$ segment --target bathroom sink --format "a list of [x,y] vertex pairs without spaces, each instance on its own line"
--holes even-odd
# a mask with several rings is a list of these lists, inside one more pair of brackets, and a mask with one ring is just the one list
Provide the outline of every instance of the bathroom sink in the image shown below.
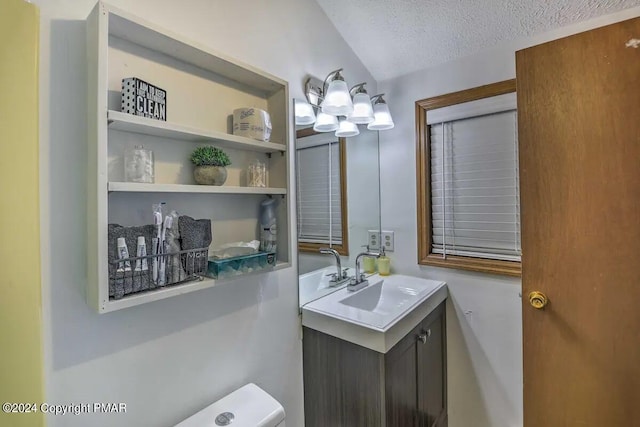
[[303,308],[303,325],[328,334],[383,353],[389,350],[395,343],[447,298],[448,292],[444,282],[402,275],[381,276],[374,275],[369,278],[369,285],[359,291],[351,292],[344,288],[306,304]]
[[359,292],[354,293],[341,300],[340,303],[346,305],[362,310],[382,314],[389,314],[414,300],[420,291],[414,287],[402,285],[403,281],[394,284],[393,280],[389,281],[381,280],[370,285]]

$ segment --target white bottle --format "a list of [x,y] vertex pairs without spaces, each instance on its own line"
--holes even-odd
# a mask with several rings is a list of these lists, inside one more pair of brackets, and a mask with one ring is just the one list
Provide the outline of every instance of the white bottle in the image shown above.
[[[130,258],[126,242],[124,237],[117,238],[117,248],[118,256],[120,260],[124,260]],[[118,267],[117,271],[120,272],[131,271],[130,261],[127,261],[122,262],[118,263]]]
[[[136,257],[147,257],[146,245],[144,236],[139,236],[137,239],[137,250]],[[148,271],[148,263],[146,258],[136,260],[134,271]]]

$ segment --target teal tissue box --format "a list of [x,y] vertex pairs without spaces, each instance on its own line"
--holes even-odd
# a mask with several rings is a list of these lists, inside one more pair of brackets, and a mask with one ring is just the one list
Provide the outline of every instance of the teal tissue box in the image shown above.
[[270,270],[276,265],[276,254],[273,252],[258,252],[258,253],[222,259],[211,256],[208,260],[207,276],[217,279],[221,279],[233,277],[256,272]]

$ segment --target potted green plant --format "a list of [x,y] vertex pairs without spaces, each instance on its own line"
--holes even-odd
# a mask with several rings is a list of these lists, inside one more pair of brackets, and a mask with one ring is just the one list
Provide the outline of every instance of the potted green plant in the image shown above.
[[215,185],[219,186],[225,183],[227,176],[226,166],[231,164],[229,157],[224,151],[216,147],[210,146],[203,146],[195,149],[190,157],[191,161],[195,166],[194,171],[194,179],[198,184],[207,185]]

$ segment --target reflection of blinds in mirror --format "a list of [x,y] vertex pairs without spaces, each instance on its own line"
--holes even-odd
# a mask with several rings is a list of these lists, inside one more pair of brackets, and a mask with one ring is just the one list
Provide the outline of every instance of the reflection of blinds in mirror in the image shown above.
[[340,151],[338,142],[319,145],[306,148],[297,149],[297,216],[298,238],[299,242],[313,243],[342,244],[340,165]]
[[517,111],[511,110],[486,115],[431,124],[430,129],[432,221],[432,253],[515,261],[520,261],[520,229],[517,154]]

